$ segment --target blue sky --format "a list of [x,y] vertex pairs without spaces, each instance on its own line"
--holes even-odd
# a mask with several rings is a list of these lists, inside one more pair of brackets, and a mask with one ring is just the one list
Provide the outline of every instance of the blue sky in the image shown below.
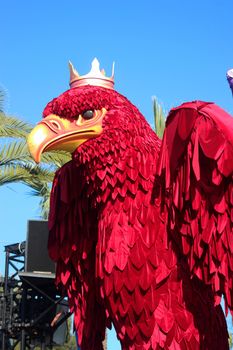
[[[96,56],[100,61],[103,68],[110,74],[112,62],[116,61],[115,74],[115,85],[117,90],[128,97],[138,107],[148,120],[152,123],[152,96],[157,96],[167,110],[185,101],[199,99],[216,102],[233,115],[233,100],[226,81],[226,70],[233,67],[233,37],[232,22],[233,4],[232,0],[178,1],[166,0],[122,1],[113,2],[107,1],[62,1],[54,0],[26,1],[8,0],[1,3],[1,44],[0,67],[0,84],[7,91],[6,112],[17,116],[34,124],[40,120],[43,108],[49,100],[68,89],[69,76],[67,65],[69,58],[80,73],[84,74],[89,71],[92,59]],[[22,185],[0,187],[0,273],[4,271],[3,245],[25,240],[26,234],[27,219],[39,218],[38,201],[30,195],[30,190]],[[112,348],[117,350],[117,344]]]

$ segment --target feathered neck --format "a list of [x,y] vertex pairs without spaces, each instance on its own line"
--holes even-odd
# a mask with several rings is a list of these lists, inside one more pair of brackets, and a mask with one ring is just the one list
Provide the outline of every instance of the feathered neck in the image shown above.
[[126,128],[121,123],[121,129],[118,124],[111,125],[113,119],[111,114],[105,119],[104,131],[102,135],[85,143],[76,150],[73,155],[73,161],[76,166],[80,167],[83,179],[86,183],[88,188],[88,194],[92,199],[94,207],[101,203],[105,203],[108,198],[113,198],[111,193],[115,192],[115,196],[124,196],[128,190],[132,192],[141,184],[148,181],[149,177],[153,177],[155,173],[155,166],[158,156],[161,142],[142,116],[135,126],[134,122]]

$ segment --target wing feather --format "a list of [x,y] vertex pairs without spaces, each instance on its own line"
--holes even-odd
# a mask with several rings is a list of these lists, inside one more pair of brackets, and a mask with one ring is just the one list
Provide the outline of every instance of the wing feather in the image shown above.
[[186,103],[171,111],[168,117],[161,150],[161,154],[158,169],[158,173],[161,178],[163,191],[162,190],[167,216],[168,230],[172,237],[178,244],[182,253],[186,256],[190,268],[191,274],[196,276],[207,284],[211,284],[216,297],[216,303],[220,302],[219,296],[224,294],[227,306],[233,311],[233,194],[232,189],[233,183],[232,179],[233,163],[233,118],[215,104],[198,101],[190,103]]
[[56,280],[57,284],[62,285],[68,295],[71,311],[74,312],[74,321],[78,336],[79,345],[83,349],[103,350],[102,341],[105,337],[106,319],[105,310],[102,305],[95,276],[95,258],[96,236],[97,230],[96,225],[96,215],[91,210],[89,205],[83,178],[80,173],[79,168],[73,162],[69,162],[56,173],[51,194],[51,206],[49,222],[49,228],[50,232],[48,245],[50,256],[57,263],[56,276]]

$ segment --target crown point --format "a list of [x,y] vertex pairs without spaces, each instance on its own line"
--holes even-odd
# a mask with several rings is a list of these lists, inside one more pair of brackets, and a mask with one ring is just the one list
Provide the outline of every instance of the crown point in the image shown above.
[[112,75],[111,77],[107,77],[103,68],[100,72],[100,64],[97,58],[94,58],[92,62],[91,69],[89,73],[85,75],[81,76],[76,70],[71,62],[69,60],[70,78],[70,88],[72,88],[86,85],[90,85],[104,87],[110,89],[114,89],[114,65],[113,63]]
[[100,72],[100,65],[98,60],[96,59],[98,58],[94,58],[93,62],[92,60],[92,65],[90,73],[97,74],[101,73]]
[[114,79],[115,67],[115,61],[113,61],[112,68],[112,73],[111,78]]
[[74,67],[71,61],[69,61],[70,78],[70,87],[74,81],[79,77],[79,73],[77,71]]
[[95,57],[92,62],[92,65],[98,67],[98,69],[100,65],[98,59]]
[[74,67],[71,61],[70,60],[68,64],[69,66],[70,72],[74,73],[79,75],[77,71]]

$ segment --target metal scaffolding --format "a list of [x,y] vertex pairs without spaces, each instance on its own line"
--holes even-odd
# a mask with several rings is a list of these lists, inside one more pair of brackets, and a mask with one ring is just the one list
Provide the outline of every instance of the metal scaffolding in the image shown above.
[[64,333],[60,335],[60,343],[65,340],[65,332],[67,331],[64,326],[66,320],[71,314],[68,309],[66,298],[57,289],[54,284],[55,274],[46,272],[29,272],[25,271],[25,242],[5,246],[5,276],[0,281],[0,342],[2,350],[14,349],[19,344],[20,350],[31,349],[39,346],[43,350],[47,348],[51,349],[55,341],[55,334],[59,331]]

